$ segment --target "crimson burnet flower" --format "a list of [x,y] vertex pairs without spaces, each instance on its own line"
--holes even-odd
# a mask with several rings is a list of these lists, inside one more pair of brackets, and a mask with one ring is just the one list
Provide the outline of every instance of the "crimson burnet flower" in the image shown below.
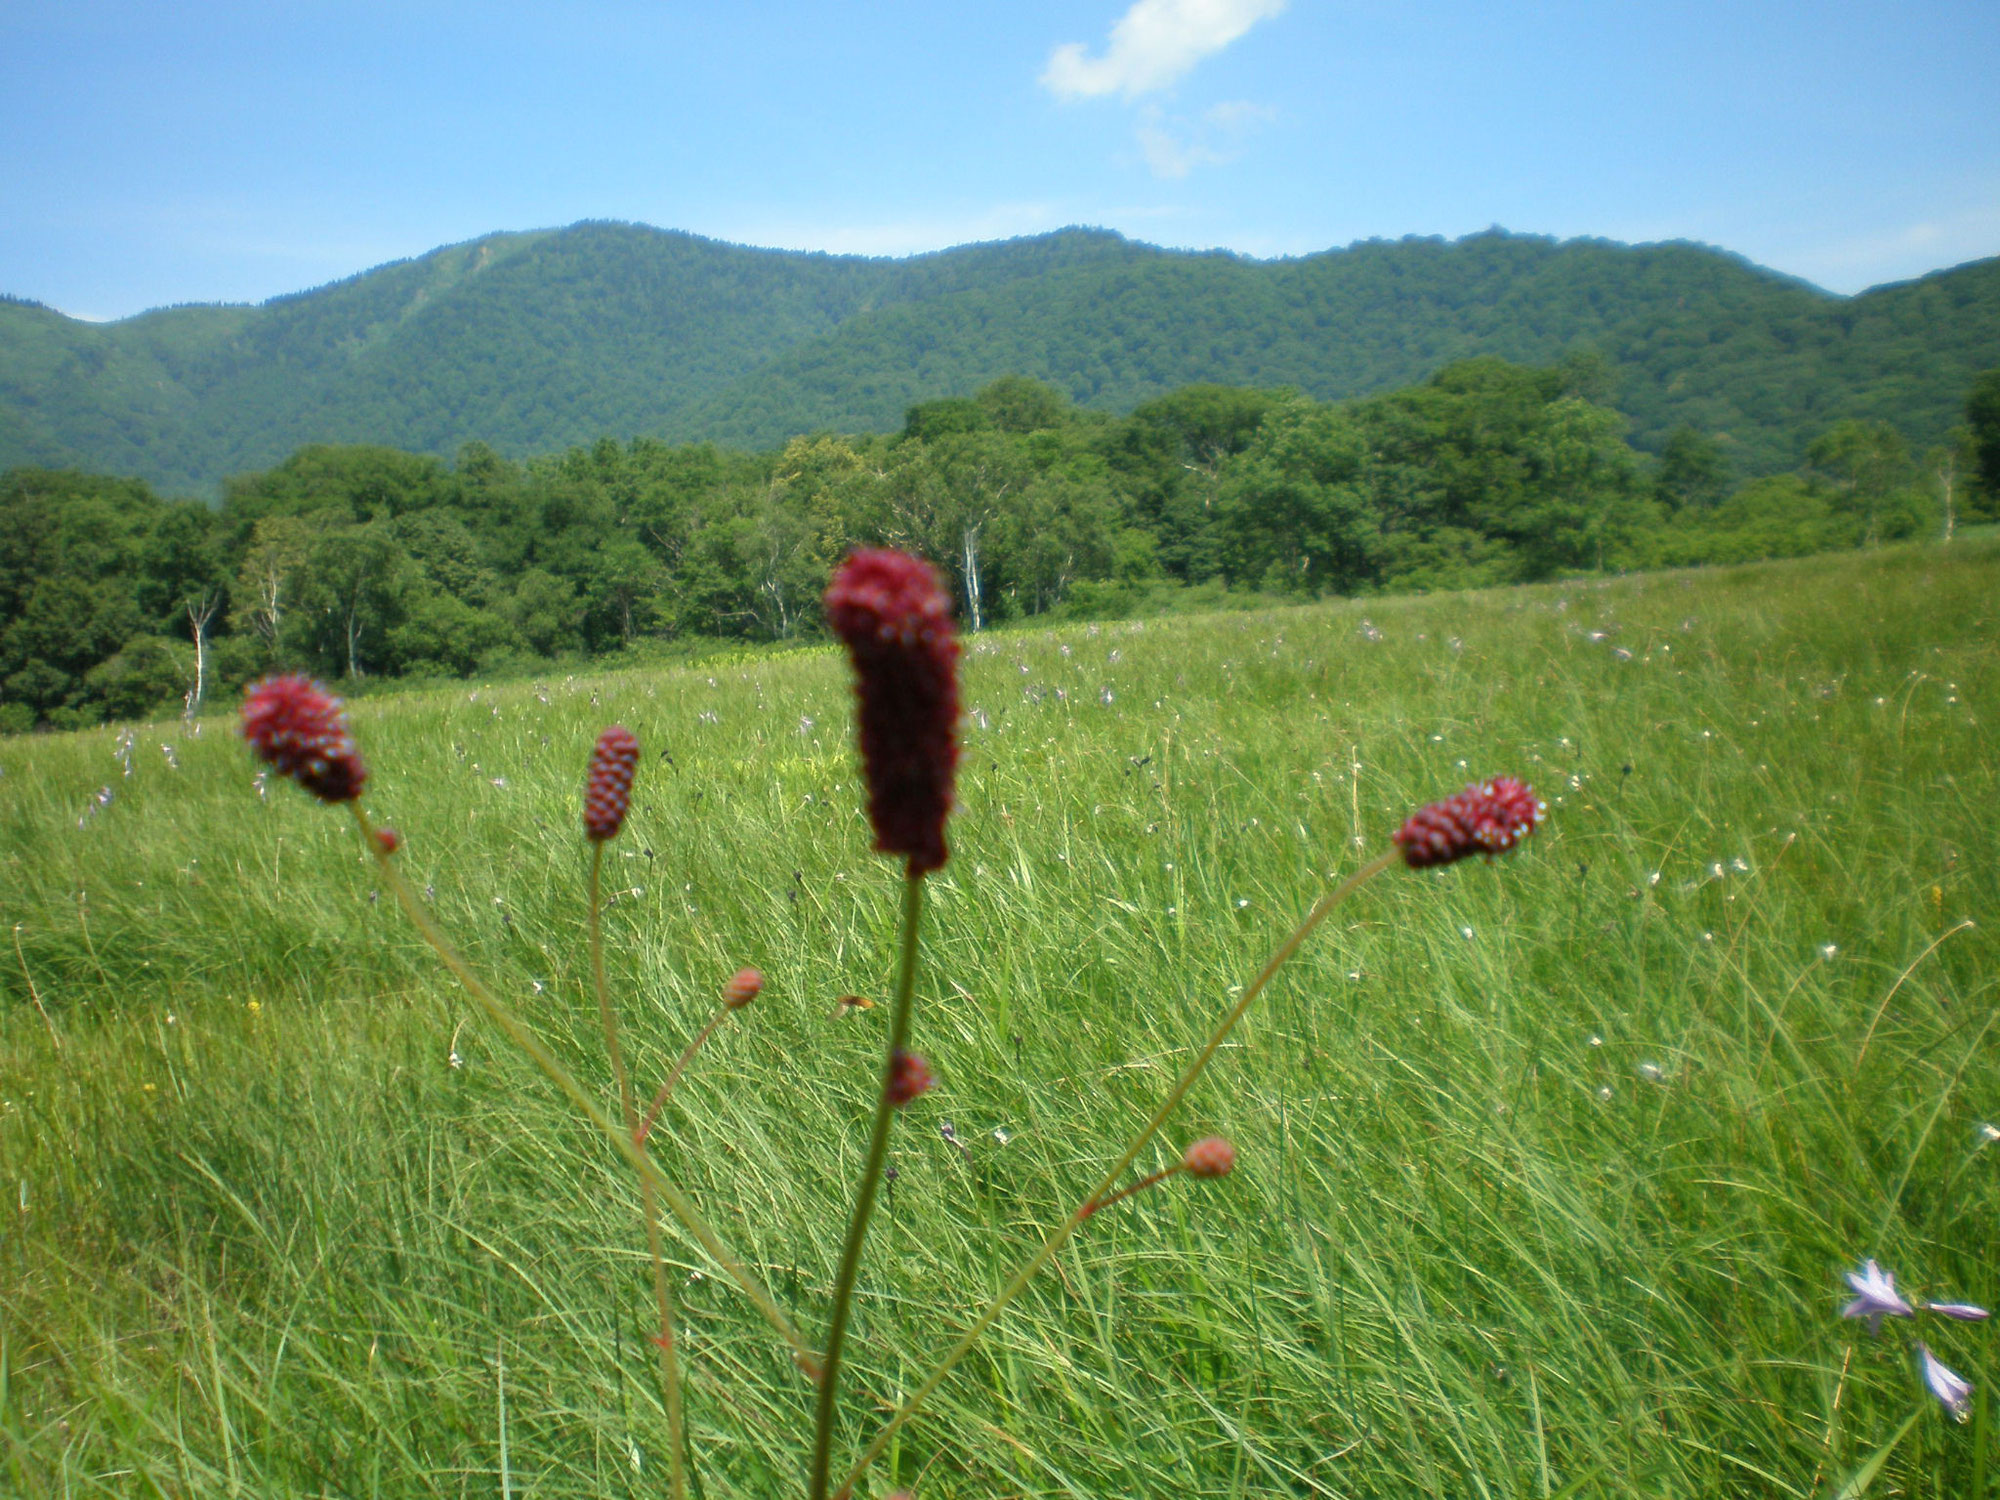
[[403,842],[402,835],[394,827],[382,826],[373,830],[374,841],[378,849],[385,855],[392,855],[399,851]]
[[597,739],[590,762],[584,798],[584,827],[588,838],[599,842],[616,837],[627,814],[639,752],[637,737],[620,725],[613,725],[604,730]]
[[1447,864],[1474,854],[1497,855],[1516,846],[1540,825],[1547,809],[1530,787],[1513,777],[1499,776],[1418,809],[1392,837],[1411,868]]
[[919,558],[889,549],[858,549],[844,561],[823,599],[829,625],[848,649],[856,673],[861,757],[877,851],[907,856],[909,873],[916,876],[941,867],[948,858],[943,827],[952,803],[954,775],[959,753],[956,736],[959,701],[956,669],[959,652],[949,600],[933,567]]
[[1214,1178],[1226,1175],[1233,1170],[1236,1160],[1236,1150],[1227,1139],[1212,1136],[1195,1141],[1185,1149],[1182,1167],[1192,1176],[1200,1178]]
[[761,991],[763,980],[761,973],[756,968],[745,967],[732,976],[724,986],[723,997],[725,1005],[732,1009],[741,1008],[751,1003]]
[[928,1062],[918,1054],[898,1050],[891,1057],[889,1078],[886,1091],[889,1104],[893,1107],[902,1107],[930,1089],[935,1081]]
[[329,694],[319,682],[296,673],[267,677],[248,688],[243,706],[241,732],[257,756],[325,802],[351,802],[359,796],[367,774],[352,737],[341,700]]

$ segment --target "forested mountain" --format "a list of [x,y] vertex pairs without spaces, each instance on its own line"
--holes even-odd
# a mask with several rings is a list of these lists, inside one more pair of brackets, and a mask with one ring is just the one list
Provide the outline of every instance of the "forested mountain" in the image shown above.
[[182,306],[94,326],[28,302],[0,301],[0,465],[76,466],[139,475],[173,492],[209,492],[221,476],[269,466],[306,442],[367,442],[447,456],[474,439],[516,458],[614,434],[771,447],[801,430],[894,431],[913,402],[966,394],[1008,373],[1042,378],[1090,409],[1119,412],[1192,381],[1293,388],[1324,401],[1406,386],[1455,359],[1485,354],[1540,364],[1591,353],[1606,362],[1597,397],[1628,414],[1637,445],[1654,450],[1680,425],[1715,437],[1740,475],[1792,468],[1812,439],[1841,417],[1888,420],[1920,447],[1943,438],[1974,375],[2000,346],[2000,259],[1841,299],[1706,247],[1553,240],[1494,231],[1457,240],[1403,239],[1274,262],[1164,250],[1081,229],[891,261],[751,249],[638,226],[592,222],[557,231],[495,235],[255,307]]

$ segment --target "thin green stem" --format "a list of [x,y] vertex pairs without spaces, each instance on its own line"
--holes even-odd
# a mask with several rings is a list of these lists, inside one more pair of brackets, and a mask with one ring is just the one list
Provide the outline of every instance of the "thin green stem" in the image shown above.
[[820,1377],[817,1357],[747,1267],[731,1252],[688,1200],[555,1057],[548,1047],[480,981],[430,918],[389,855],[377,842],[372,824],[356,802],[350,807],[384,880],[410,920],[486,1016],[542,1071],[659,1195],[677,1219],[752,1302],[793,1351],[795,1362],[814,1380]]
[[629,1076],[623,1058],[617,1019],[610,1000],[603,959],[601,908],[601,871],[604,840],[592,839],[592,854],[589,878],[589,917],[588,936],[593,985],[607,1053],[618,1091],[622,1114],[629,1132],[638,1124]]
[[725,1004],[711,1018],[683,1052],[654,1098],[637,1128],[635,1139],[642,1144],[649,1135],[658,1116],[688,1064],[732,1008]]
[[810,1500],[825,1500],[828,1487],[839,1370],[863,1244],[886,1160],[891,1124],[895,1110],[890,1091],[898,1056],[905,1050],[911,1028],[918,936],[922,907],[923,875],[911,872],[905,880],[899,977],[892,1008],[880,1090],[867,1156],[836,1279],[823,1374],[817,1398],[814,1448],[809,1489]]
[[1107,1196],[1087,1202],[1083,1210],[1082,1217],[1087,1218],[1152,1186],[1186,1167],[1184,1161],[1151,1173],[1134,1183]]
[[1191,1088],[1209,1062],[1272,977],[1334,908],[1369,880],[1390,867],[1401,855],[1393,847],[1369,862],[1320,899],[1299,925],[1282,941],[1217,1027],[1137,1137],[1083,1202],[1049,1236],[878,1433],[848,1473],[834,1500],[848,1500],[856,1483],[902,1425],[911,1418],[984,1332],[1044,1267],[1124,1173]]
[[[648,1243],[652,1286],[661,1331],[654,1341],[658,1352],[663,1401],[667,1416],[670,1459],[670,1491],[672,1500],[685,1500],[686,1484],[682,1429],[681,1380],[657,1195],[644,1172],[639,1175],[642,1215]],[[643,1153],[644,1147],[630,1077],[623,1058],[616,1013],[610,999],[603,958],[601,884],[603,840],[593,838],[588,897],[588,936],[593,983],[607,1053],[614,1075],[626,1134]]]

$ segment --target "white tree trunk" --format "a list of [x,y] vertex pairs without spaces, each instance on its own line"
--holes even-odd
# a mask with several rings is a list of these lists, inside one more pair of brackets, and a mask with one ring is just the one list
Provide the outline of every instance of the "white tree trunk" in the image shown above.
[[977,633],[982,629],[981,596],[978,543],[979,523],[966,526],[963,535],[964,576],[968,615],[971,631]]
[[195,682],[185,701],[185,716],[191,719],[199,713],[205,696],[206,678],[206,632],[218,606],[218,601],[211,595],[204,593],[200,598],[186,601],[185,607],[195,648],[196,662]]

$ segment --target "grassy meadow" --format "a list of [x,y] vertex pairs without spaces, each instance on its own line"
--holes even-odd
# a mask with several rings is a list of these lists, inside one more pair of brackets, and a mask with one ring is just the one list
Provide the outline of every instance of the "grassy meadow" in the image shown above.
[[[898,1117],[894,1183],[863,1269],[840,1452],[851,1454],[1124,1145],[1227,1002],[1326,884],[1372,855],[1414,806],[1495,771],[1528,778],[1550,803],[1544,830],[1507,860],[1385,874],[1340,908],[1265,994],[1141,1166],[1165,1165],[1196,1135],[1230,1136],[1242,1163],[1223,1181],[1174,1180],[1090,1221],[897,1440],[860,1492],[955,1496],[1833,1496],[1852,1475],[1873,1495],[1968,1496],[2000,1470],[1984,1406],[1961,1427],[1921,1387],[1912,1339],[1987,1390],[2000,1373],[1991,1324],[1841,1322],[1842,1274],[1875,1256],[1917,1297],[2000,1300],[2000,920],[2000,543],[1991,538],[1737,569],[976,637],[965,652],[966,753],[949,865],[932,880],[915,1036],[940,1085]],[[667,1492],[646,1263],[632,1175],[468,1003],[379,888],[349,818],[256,771],[227,719],[141,728],[123,761],[118,729],[0,743],[0,1492],[20,1496],[613,1497]],[[610,1100],[588,977],[579,788],[592,736],[615,719],[645,745],[633,817],[609,852],[608,958],[641,1088],[662,1077],[738,965],[761,967],[767,989],[708,1044],[664,1117],[658,1158],[816,1338],[873,1101],[885,1007],[835,1014],[842,994],[884,995],[893,967],[899,867],[873,853],[851,760],[846,666],[832,649],[658,671],[368,699],[354,706],[372,813],[404,833],[403,869],[486,979]],[[690,1240],[674,1239],[692,1455],[703,1500],[800,1494],[812,1396],[764,1325]]]

